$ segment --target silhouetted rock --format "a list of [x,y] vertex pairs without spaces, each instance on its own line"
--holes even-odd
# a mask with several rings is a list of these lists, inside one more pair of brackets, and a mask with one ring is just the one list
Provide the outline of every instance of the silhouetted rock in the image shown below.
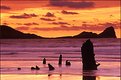
[[70,66],[71,65],[70,61],[66,60],[66,66]]
[[17,70],[21,70],[21,68],[17,68]]
[[91,32],[85,32],[85,31],[77,35],[73,36],[72,36],[58,37],[59,38],[116,38],[116,36],[115,31],[113,27],[109,27],[105,29],[102,33],[98,34]]
[[62,65],[62,55],[59,56],[59,60],[58,64],[61,65]]
[[2,25],[0,25],[0,39],[36,39],[43,38],[34,34],[31,34],[27,33],[29,34],[23,33],[8,26]]
[[46,64],[46,59],[44,58],[43,60],[43,64]]
[[83,44],[81,48],[82,57],[83,69],[84,70],[97,70],[97,68],[98,64],[96,64],[94,51],[93,47],[93,43],[89,40],[91,39],[88,40],[84,43]]
[[40,70],[40,69],[36,64],[36,67],[31,67],[31,70]]
[[36,68],[34,69],[39,70],[40,70],[40,69],[36,64]]
[[113,27],[112,26],[107,28],[103,31],[103,32],[98,35],[99,38],[116,38],[116,35]]
[[[34,35],[36,34],[23,33],[8,26],[4,25],[0,25],[0,39],[39,39],[43,38],[46,39],[51,39],[49,38],[45,38],[40,36]],[[112,26],[107,28],[102,32],[103,33],[98,34],[91,32],[85,32],[85,31],[77,35],[73,36],[58,37],[56,38],[116,38],[116,36],[114,28]]]
[[50,64],[48,64],[48,67],[50,71],[56,69]]
[[73,36],[73,38],[96,38],[98,35],[96,33],[88,32],[83,32],[77,35]]
[[36,68],[35,67],[31,67],[31,70],[35,70]]

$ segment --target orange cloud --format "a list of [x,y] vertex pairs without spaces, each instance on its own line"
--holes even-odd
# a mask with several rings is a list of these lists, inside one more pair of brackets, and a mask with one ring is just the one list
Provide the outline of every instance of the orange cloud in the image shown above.
[[66,14],[73,14],[71,15],[76,14],[80,14],[76,12],[69,12],[65,10],[62,10],[61,13]]
[[52,13],[48,12],[49,13],[45,13],[47,14],[43,16],[47,17],[55,17],[54,13]]
[[[104,0],[96,1],[98,0],[87,1],[71,0],[64,0],[66,1],[62,0],[41,0],[43,1],[39,0],[24,0],[26,1],[21,0],[15,1],[17,0],[1,0],[1,4],[7,7],[10,7],[11,9],[11,11],[18,10],[23,10],[29,8],[45,8],[50,10],[55,9],[60,9],[58,10],[66,9],[64,10],[68,9],[72,9],[70,10],[75,9],[81,9],[79,10],[84,9],[85,9],[92,8],[90,9],[100,8],[115,7],[119,7],[120,5],[120,0]],[[53,8],[56,7],[58,8]]]
[[65,22],[53,22],[49,24],[61,25],[71,25],[69,23]]
[[50,0],[49,3],[49,5],[59,7],[63,7],[76,8],[90,8],[94,7],[95,3],[94,2],[80,1],[75,1],[75,2],[63,0]]
[[14,15],[10,16],[10,18],[23,19],[35,17],[39,16],[33,13],[34,14],[29,14],[25,13],[21,15]]
[[79,30],[80,27],[75,26],[75,27],[62,26],[58,27],[54,27],[50,28],[40,28],[36,27],[32,29],[34,30],[45,31],[64,31],[62,30],[66,31],[68,31],[72,30],[70,31],[75,30]]
[[48,21],[55,21],[55,19],[45,18],[40,18],[41,20]]
[[[44,28],[43,27],[41,28],[38,27],[32,28],[33,30],[46,31],[73,31],[86,30],[100,31],[101,31],[106,28],[112,26],[116,29],[120,29],[119,25],[121,24],[119,23],[110,23],[106,22],[108,23],[100,23],[96,25],[97,24],[93,25],[86,23],[81,24],[83,25],[77,26],[67,26],[59,24],[61,25],[58,27]],[[60,23],[55,23],[58,24]]]
[[9,6],[1,5],[0,8],[2,10],[10,10],[11,8]]
[[31,23],[24,23],[24,25],[29,26],[36,25],[40,25],[37,23],[33,22]]
[[18,27],[15,29],[20,30],[29,30],[29,27],[25,26],[20,26],[22,27]]

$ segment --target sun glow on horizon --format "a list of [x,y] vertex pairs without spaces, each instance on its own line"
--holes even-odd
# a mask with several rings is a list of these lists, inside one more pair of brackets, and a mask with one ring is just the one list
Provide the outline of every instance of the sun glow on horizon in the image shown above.
[[[47,4],[49,4],[49,0],[44,4],[42,1],[40,4],[43,4],[39,6],[39,2],[37,4],[36,0],[35,3],[34,3],[30,1],[31,5],[30,4],[24,5],[21,8],[18,4],[17,1],[12,3],[12,1],[4,1],[2,2],[3,8],[2,6],[1,20],[1,24],[3,24],[11,26],[13,28],[26,33],[32,33],[36,34],[40,36],[47,37],[53,37],[68,36],[72,36],[81,32],[86,31],[99,33],[101,32],[107,27],[113,26],[115,29],[117,37],[120,38],[120,7],[118,4],[114,6],[112,4],[112,8],[110,4],[106,3],[104,3],[111,7],[101,7],[99,9],[98,7],[100,6],[96,5],[93,9],[93,7],[90,9],[77,9],[70,7],[64,7],[67,5],[63,5],[63,7],[55,5],[48,6]],[[94,4],[105,5],[101,3],[97,1],[96,3]],[[120,2],[118,1],[112,1],[112,3],[115,2]],[[7,3],[11,3],[9,4],[7,6]],[[78,6],[72,6],[74,7],[78,7]],[[14,6],[13,3],[16,3]],[[22,3],[21,0],[20,3]],[[87,2],[86,4],[88,4]],[[87,7],[86,5],[85,7]]]

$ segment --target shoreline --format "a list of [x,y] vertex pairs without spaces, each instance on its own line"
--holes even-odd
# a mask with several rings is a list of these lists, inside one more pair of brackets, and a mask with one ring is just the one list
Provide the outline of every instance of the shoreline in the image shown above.
[[[2,74],[1,76],[1,80],[16,80],[14,79],[23,80],[35,80],[33,79],[40,80],[85,80],[82,78],[86,77],[87,77],[87,76],[77,75],[68,75],[64,74],[60,75],[61,74],[55,74],[51,75],[50,73],[50,75],[46,74],[40,74],[42,75],[36,74],[32,75],[28,74],[30,75],[26,74],[28,75],[13,74]],[[120,77],[105,76],[88,76],[89,77],[95,77],[95,79],[93,80],[120,80]]]
[[[81,65],[82,67],[82,63],[80,62],[72,62],[72,65],[70,66],[65,66],[64,62],[63,65],[61,67],[57,65],[57,60],[56,62],[50,61],[47,63],[51,63],[55,68],[55,70],[54,71],[50,71],[48,70],[48,66],[46,65],[40,64],[43,62],[39,61],[31,61],[33,62],[29,61],[30,62],[26,61],[16,61],[18,62],[14,61],[2,61],[1,69],[0,70],[2,74],[27,74],[31,75],[31,74],[35,75],[34,74],[40,75],[39,74],[43,75],[42,74],[46,75],[44,74],[49,74],[51,73],[55,75],[57,74],[72,75],[84,75],[82,74],[88,75],[93,74],[95,76],[110,76],[117,77],[115,76],[119,77],[120,75],[120,66],[119,62],[101,62],[102,65],[100,66],[98,70],[90,72],[86,71],[88,72],[83,72]],[[40,67],[40,70],[31,70],[31,66],[34,66],[37,65]],[[113,64],[112,69],[110,65],[110,64]],[[22,69],[20,70],[16,69],[19,68],[18,67]],[[10,64],[12,65],[9,65]]]

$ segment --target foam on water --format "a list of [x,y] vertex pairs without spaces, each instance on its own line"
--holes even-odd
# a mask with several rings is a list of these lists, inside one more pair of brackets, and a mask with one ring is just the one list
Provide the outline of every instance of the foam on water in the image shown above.
[[[61,73],[66,74],[77,74],[82,75],[83,71],[82,73],[81,55],[81,47],[83,43],[86,39],[17,39],[19,40],[13,39],[7,39],[5,40],[1,40],[1,62],[1,69],[2,73],[11,73],[9,74],[16,73],[21,73],[21,74],[25,73],[30,74],[34,74],[32,73],[34,72],[30,70],[31,65],[32,66],[38,65],[42,68],[38,71],[37,72],[39,74],[43,74],[50,73],[47,66],[43,66],[41,61],[42,61],[43,58],[46,58],[48,62],[49,63],[50,63],[56,67],[56,70],[52,71],[52,73],[57,74]],[[92,39],[90,40],[94,43],[95,55],[96,59],[101,65],[99,66],[99,70],[95,72],[97,74],[95,75],[108,76],[119,76],[120,74],[120,41],[121,39]],[[63,65],[64,66],[60,67],[57,65],[58,57],[61,53],[63,56]],[[66,67],[64,62],[67,60],[69,60],[72,62],[72,66],[68,67]],[[17,67],[22,67],[22,70],[20,71],[17,70]]]

